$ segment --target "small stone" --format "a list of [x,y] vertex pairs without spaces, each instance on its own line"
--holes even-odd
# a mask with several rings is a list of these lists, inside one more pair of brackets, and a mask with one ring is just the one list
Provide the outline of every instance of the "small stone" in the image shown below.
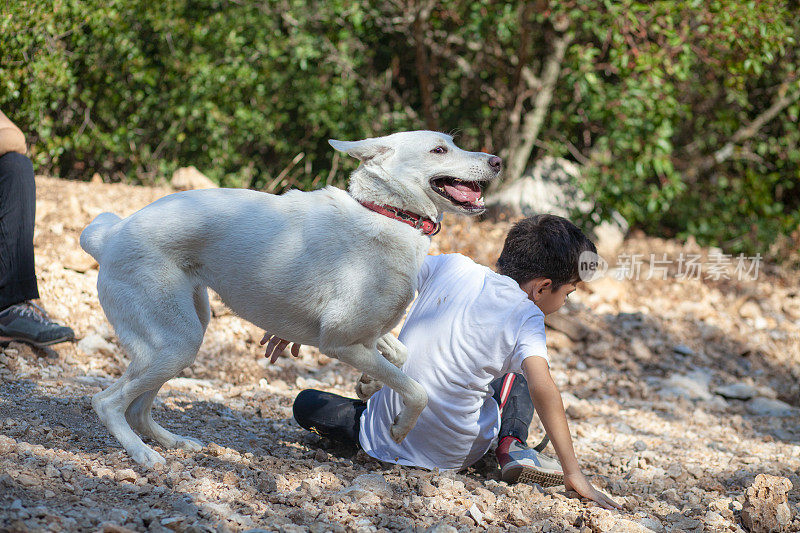
[[99,265],[97,261],[87,253],[80,250],[76,250],[66,254],[62,259],[64,268],[80,273],[84,273]]
[[115,477],[116,481],[125,481],[133,483],[138,479],[138,475],[133,469],[127,468],[129,469],[123,469],[116,472]]
[[184,526],[187,519],[186,517],[179,516],[177,517],[173,517],[165,518],[160,521],[161,525],[173,531],[181,531],[185,529]]
[[638,452],[639,452],[643,451],[647,449],[647,447],[646,443],[641,440],[636,440],[633,445],[633,449]]
[[419,485],[419,492],[421,496],[427,497],[431,497],[435,496],[436,492],[436,488],[430,483],[426,481],[422,481]]
[[747,411],[753,415],[762,416],[785,417],[795,416],[796,410],[794,407],[779,400],[761,397],[757,397],[746,402],[745,406]]
[[458,531],[454,526],[447,524],[443,522],[440,522],[426,529],[424,533],[457,533]]
[[649,517],[645,517],[637,520],[637,523],[644,527],[657,533],[665,531],[664,526],[660,522],[653,518]]
[[748,318],[754,320],[762,317],[762,312],[758,304],[754,301],[748,300],[739,308],[739,315],[743,318]]
[[103,533],[137,533],[133,530],[128,528],[121,525],[116,524],[109,522],[105,522],[100,524],[100,528]]
[[690,400],[710,401],[713,397],[707,388],[710,381],[710,373],[703,370],[697,370],[685,375],[675,374],[664,380],[660,393],[662,396],[676,396],[683,397]]
[[589,403],[584,401],[579,401],[568,406],[565,411],[568,416],[573,419],[583,419],[591,417],[594,411]]
[[683,474],[684,470],[682,466],[678,463],[673,463],[666,469],[666,473],[672,478],[675,479],[679,477]]
[[484,515],[480,510],[474,502],[469,509],[469,514],[473,519],[478,526],[484,526]]
[[640,337],[634,337],[631,341],[630,347],[633,354],[636,358],[640,360],[647,361],[651,360],[653,356],[650,349]]
[[77,349],[87,356],[94,356],[98,355],[105,356],[109,356],[113,354],[115,350],[115,346],[108,342],[101,336],[97,334],[89,334],[78,342]]
[[48,463],[45,467],[44,471],[47,476],[51,478],[58,478],[60,477],[60,473],[57,468],[55,468],[52,464]]
[[20,473],[16,478],[18,482],[25,486],[38,486],[40,483],[39,479],[34,476],[24,473]]
[[727,399],[748,400],[756,396],[758,392],[756,388],[745,383],[736,383],[727,385],[716,388],[715,393]]
[[681,355],[690,356],[695,354],[695,352],[689,347],[685,345],[681,344],[677,344],[672,348],[674,352],[679,354]]
[[758,474],[753,483],[746,491],[744,504],[741,512],[743,524],[753,533],[764,533],[784,531],[792,519],[791,512],[787,500],[787,492],[793,488],[790,480],[786,478],[764,474]]

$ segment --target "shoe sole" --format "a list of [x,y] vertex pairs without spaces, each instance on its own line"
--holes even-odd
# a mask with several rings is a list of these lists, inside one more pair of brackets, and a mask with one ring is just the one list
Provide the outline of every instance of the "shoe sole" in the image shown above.
[[564,484],[563,477],[563,473],[548,472],[544,472],[528,467],[524,467],[517,469],[511,469],[502,475],[503,480],[509,483],[527,483],[531,484],[536,483],[543,487],[550,487]]
[[12,342],[16,342],[28,344],[39,348],[49,346],[63,342],[72,341],[75,339],[68,336],[58,338],[45,342],[40,343],[26,339],[15,338],[9,337],[0,336],[0,346],[6,346]]

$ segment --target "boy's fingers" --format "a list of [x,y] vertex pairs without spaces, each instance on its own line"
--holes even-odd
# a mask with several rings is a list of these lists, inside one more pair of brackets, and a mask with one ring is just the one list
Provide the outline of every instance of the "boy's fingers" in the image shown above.
[[609,497],[603,493],[599,492],[600,497],[598,503],[600,503],[604,508],[608,509],[612,509],[616,508],[617,509],[621,508],[621,506]]
[[265,357],[270,357],[271,361],[269,362],[273,362],[277,356],[275,351],[276,345],[280,339],[272,335],[266,347]]
[[296,343],[293,343],[291,348],[291,352],[292,356],[297,357],[299,357],[299,353],[300,345]]
[[260,345],[264,346],[263,345],[268,341],[268,339],[272,337],[273,336],[266,332],[260,341]]
[[271,359],[271,363],[274,363],[283,352],[287,345],[288,345],[288,341],[276,337],[272,339],[275,343],[275,344]]

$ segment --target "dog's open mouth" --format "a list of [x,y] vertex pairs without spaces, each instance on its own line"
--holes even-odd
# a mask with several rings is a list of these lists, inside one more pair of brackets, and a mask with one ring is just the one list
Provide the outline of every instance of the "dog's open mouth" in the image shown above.
[[448,176],[432,178],[430,182],[434,191],[447,199],[452,203],[457,206],[467,210],[482,210],[485,208],[481,185],[488,182],[474,181],[466,181],[456,178]]

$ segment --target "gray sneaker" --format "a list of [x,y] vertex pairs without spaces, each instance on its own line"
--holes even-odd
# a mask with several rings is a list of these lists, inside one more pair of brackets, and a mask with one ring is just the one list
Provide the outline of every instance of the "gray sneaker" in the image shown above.
[[8,307],[0,312],[0,343],[7,343],[11,341],[22,342],[41,347],[67,341],[74,341],[74,333],[71,328],[57,324],[50,319],[42,308],[30,301],[26,301]]
[[537,483],[543,487],[563,485],[563,469],[558,461],[522,445],[515,439],[508,439],[512,441],[509,446],[499,446],[497,452],[498,461],[501,468],[501,479],[509,483],[521,482],[530,483]]

